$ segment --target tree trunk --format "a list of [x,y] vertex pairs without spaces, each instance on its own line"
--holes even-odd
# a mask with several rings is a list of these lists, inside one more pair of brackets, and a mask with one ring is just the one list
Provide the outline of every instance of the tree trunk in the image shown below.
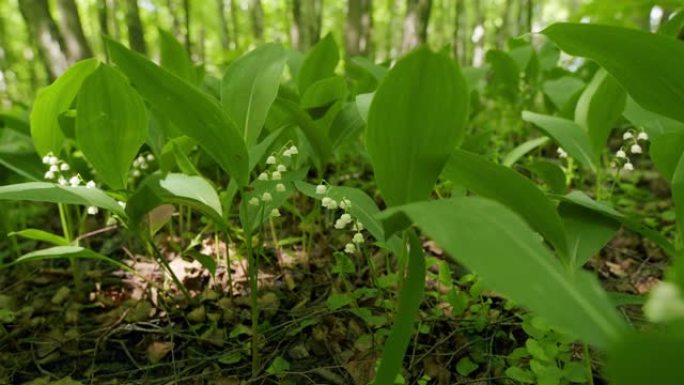
[[187,51],[188,55],[192,56],[192,43],[191,34],[190,21],[191,15],[190,0],[183,0],[184,18],[185,39],[184,39],[186,51]]
[[221,47],[225,50],[229,50],[231,45],[230,40],[230,32],[226,15],[225,3],[224,0],[216,0],[217,6],[217,10],[219,18],[219,26],[221,41]]
[[484,17],[479,0],[473,0],[473,7],[475,24],[472,30],[472,41],[473,45],[472,58],[472,64],[474,67],[478,67],[482,65],[484,61],[484,49],[486,32],[484,26]]
[[137,0],[127,0],[126,22],[128,30],[128,38],[130,47],[134,50],[143,54],[146,54],[147,50],[146,43],[144,37],[144,32]]
[[319,40],[322,21],[322,0],[293,0],[292,6],[293,16],[293,24],[291,30],[292,45],[296,48],[302,50],[306,50],[313,46]]
[[406,11],[404,22],[402,48],[402,52],[407,52],[419,45],[424,44],[427,40],[427,31],[432,5],[432,0],[407,0]]
[[105,36],[109,36],[109,26],[108,22],[109,16],[109,11],[107,3],[107,0],[98,0],[97,7],[98,5],[98,19],[100,31],[101,35]]
[[66,53],[68,60],[72,63],[92,56],[92,52],[84,34],[75,0],[58,0],[57,4],[60,16],[60,20],[61,30],[64,36],[64,40],[66,48]]
[[233,27],[233,35],[234,39],[235,49],[239,49],[240,45],[239,39],[240,31],[240,23],[238,14],[239,10],[235,0],[230,0],[230,6],[231,16]]
[[346,54],[349,56],[368,55],[370,51],[371,39],[372,17],[372,9],[371,0],[348,0],[348,8],[345,31],[345,42]]
[[45,64],[48,75],[48,78],[51,82],[64,72],[68,66],[67,57],[63,54],[64,50],[63,40],[57,27],[49,12],[49,8],[47,0],[19,0],[20,11],[26,23],[33,42],[37,45],[39,53]]
[[455,3],[454,27],[452,41],[453,54],[456,61],[462,64],[465,64],[466,48],[463,37],[463,28],[465,25],[465,16],[466,16],[464,4],[464,0],[456,0]]
[[264,21],[264,13],[262,5],[260,0],[250,0],[249,7],[250,16],[251,20],[251,24],[253,35],[256,41],[260,43],[263,39]]

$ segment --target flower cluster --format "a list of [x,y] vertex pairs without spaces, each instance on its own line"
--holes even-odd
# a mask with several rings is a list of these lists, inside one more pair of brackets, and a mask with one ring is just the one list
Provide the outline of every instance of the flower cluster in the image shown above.
[[364,229],[362,224],[353,218],[349,211],[352,207],[352,202],[344,196],[339,202],[327,195],[329,192],[329,188],[324,184],[318,184],[315,189],[315,193],[319,195],[325,195],[321,200],[322,207],[333,211],[338,209],[345,210],[334,223],[334,228],[340,230],[344,230],[350,225],[354,233],[351,242],[346,243],[344,247],[344,253],[352,254],[357,251],[360,244],[364,243],[364,235],[360,232]]
[[649,137],[645,132],[639,132],[636,136],[630,131],[628,131],[623,134],[623,144],[615,154],[615,159],[611,164],[615,169],[619,166],[626,171],[630,171],[634,170],[634,165],[628,154],[627,149],[631,155],[635,156],[644,153],[640,142],[648,141]]
[[[83,184],[87,188],[95,188],[96,184],[94,181],[90,180],[86,182],[82,178],[79,173],[72,173],[70,165],[65,161],[58,158],[51,153],[49,153],[42,158],[42,163],[48,167],[48,169],[44,175],[45,180],[54,180],[61,186],[66,186],[77,187]],[[87,209],[87,213],[91,215],[96,215],[98,212],[98,208],[94,206],[89,206]]]
[[[288,167],[279,161],[279,153],[274,153],[267,157],[266,162],[267,169],[259,174],[257,178],[260,181],[277,181],[274,193],[281,193],[286,191],[286,185],[280,182],[283,178],[283,174],[288,171]],[[261,197],[253,197],[247,202],[253,206],[259,206],[262,202],[266,203],[273,200],[273,195],[269,191],[262,193]],[[299,153],[298,149],[295,145],[291,145],[283,150],[281,154],[283,157],[290,158]],[[270,217],[279,217],[282,215],[276,207],[270,211]]]
[[141,176],[143,171],[149,169],[151,163],[155,161],[155,156],[151,153],[146,155],[140,155],[133,161],[131,174],[135,179]]

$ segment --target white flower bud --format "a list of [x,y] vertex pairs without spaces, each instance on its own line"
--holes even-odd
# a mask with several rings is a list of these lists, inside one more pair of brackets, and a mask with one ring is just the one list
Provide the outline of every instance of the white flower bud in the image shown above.
[[69,179],[69,184],[73,187],[77,186],[79,185],[81,181],[79,177],[78,176],[74,176]]
[[146,156],[146,160],[149,162],[153,162],[155,159],[154,155],[153,154],[149,154]]
[[62,163],[60,166],[60,170],[62,171],[66,171],[70,170],[70,168],[69,164],[66,163]]
[[272,195],[268,192],[264,192],[262,195],[261,199],[265,202],[268,202],[272,200]]
[[345,245],[344,252],[350,254],[356,252],[356,248],[354,244],[352,243],[348,243]]
[[44,178],[49,180],[54,179],[55,175],[53,171],[47,171],[44,176]]
[[58,180],[58,184],[62,186],[66,186],[68,184],[67,180],[63,177],[60,176]]
[[121,201],[117,201],[117,204],[121,207],[125,209],[126,207],[126,202]]
[[49,167],[49,171],[53,172],[57,172],[59,171],[59,167],[57,165],[53,165]]
[[628,171],[633,171],[634,169],[634,167],[632,163],[630,162],[628,162],[623,165],[623,170]]
[[281,180],[282,178],[282,174],[278,171],[273,171],[271,175],[272,180]]
[[353,243],[360,244],[364,242],[364,238],[362,234],[361,233],[357,233],[353,236],[352,241]]
[[623,134],[623,140],[628,140],[633,138],[633,134],[632,133],[628,131]]
[[285,192],[286,190],[286,188],[284,184],[280,183],[279,182],[276,186],[276,191],[279,192]]
[[627,156],[624,150],[621,149],[616,152],[616,157],[622,159],[627,159]]
[[133,178],[134,177],[139,177],[141,174],[142,173],[138,170],[136,169],[132,171]]
[[48,153],[48,155],[45,155],[42,159],[42,163],[46,165],[50,164],[50,161],[51,157]]
[[568,155],[566,151],[560,147],[557,148],[557,153],[559,158],[567,158]]
[[93,206],[89,206],[87,209],[87,213],[90,215],[96,215],[99,211],[97,207]]
[[332,210],[337,209],[338,205],[336,201],[328,197],[324,197],[321,202],[322,206],[328,209]]
[[286,149],[283,153],[282,155],[285,157],[289,158],[293,155],[292,154],[289,149]]
[[254,206],[258,206],[259,204],[259,199],[257,197],[253,197],[247,202],[251,205]]
[[341,219],[337,219],[334,225],[335,230],[336,229],[343,229],[345,228],[347,223],[341,220]]
[[630,152],[633,154],[640,154],[642,153],[642,149],[640,145],[636,144],[633,144],[630,148]]
[[271,210],[270,216],[273,217],[279,217],[281,216],[280,211],[276,208],[275,208]]
[[647,141],[649,138],[648,134],[645,132],[640,132],[637,137],[637,140],[640,140]]
[[48,160],[48,163],[51,165],[57,165],[59,161],[59,159],[58,158],[54,156],[50,156]]
[[279,164],[276,169],[278,170],[276,171],[283,173],[281,172],[285,172],[287,171],[287,167],[285,165],[281,164]]
[[354,225],[353,228],[355,231],[359,231],[359,232],[364,230],[364,227],[362,223],[357,221]]
[[316,194],[324,194],[327,192],[327,188],[325,185],[321,184],[320,184],[316,186],[315,190]]
[[352,204],[350,200],[345,198],[344,198],[340,201],[339,206],[339,207],[346,210],[351,208]]
[[94,188],[96,187],[96,183],[93,181],[91,180],[86,183],[86,188]]
[[346,222],[346,223],[350,223],[352,220],[351,214],[345,213],[340,216],[340,219]]
[[263,172],[258,176],[258,180],[264,181],[268,181],[269,179],[268,174],[264,172]]
[[275,156],[272,155],[267,158],[266,163],[267,164],[271,165],[276,164],[277,161]]
[[288,149],[291,155],[297,155],[298,153],[298,148],[294,145],[293,145]]

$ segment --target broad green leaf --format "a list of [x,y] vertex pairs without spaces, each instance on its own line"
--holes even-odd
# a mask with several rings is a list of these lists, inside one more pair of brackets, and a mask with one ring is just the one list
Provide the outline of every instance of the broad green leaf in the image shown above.
[[681,68],[684,68],[684,43],[672,37],[619,27],[588,24],[556,23],[541,32],[550,38],[563,50],[572,55],[587,57],[597,62],[619,81],[636,102],[647,109],[684,122],[684,111],[681,107],[684,103],[684,76],[680,76]]
[[35,240],[59,246],[65,246],[69,244],[66,238],[61,236],[38,229],[25,229],[18,231],[9,233],[8,236],[16,236],[24,238],[29,239]]
[[638,220],[625,216],[611,207],[599,202],[594,201],[588,196],[582,192],[578,191],[573,191],[565,195],[552,195],[553,198],[561,201],[570,203],[584,207],[612,219],[617,221],[629,229],[651,240],[664,250],[669,256],[676,256],[675,248],[662,234],[655,230],[641,224]]
[[515,102],[519,93],[520,71],[514,59],[508,53],[498,50],[489,50],[486,55],[486,62],[490,65],[491,76],[487,84],[493,95],[500,96],[506,99],[510,102]]
[[682,153],[672,176],[671,184],[672,200],[674,204],[674,209],[676,217],[677,225],[679,232],[680,240],[684,239],[684,153]]
[[612,239],[620,227],[619,222],[588,209],[580,206],[562,202],[557,209],[562,219],[567,237],[567,241],[569,249],[570,264],[572,268],[581,268],[590,258],[599,253],[602,248]]
[[681,358],[684,354],[684,339],[680,332],[672,334],[650,331],[639,333],[632,333],[622,339],[612,347],[608,355],[607,370],[613,385],[642,385],[647,384],[670,385],[680,385],[684,376],[684,368],[681,364]]
[[572,103],[580,93],[585,85],[583,81],[575,77],[569,76],[564,76],[559,78],[546,81],[542,84],[543,91],[557,108],[559,111],[563,112],[569,109],[568,105]]
[[83,83],[78,96],[76,126],[76,139],[82,152],[105,183],[113,189],[125,189],[132,161],[147,138],[148,130],[148,116],[143,100],[128,83],[125,77],[106,64],[101,64]]
[[658,28],[657,33],[673,37],[679,37],[683,33],[684,29],[684,10],[681,9],[674,14],[670,16],[668,20],[663,20]]
[[227,226],[223,216],[223,212],[219,198],[213,186],[205,179],[200,176],[191,176],[175,173],[170,173],[165,176],[160,173],[154,173],[145,179],[137,190],[129,199],[126,206],[126,211],[130,219],[129,226],[134,229],[138,228],[144,219],[152,220],[148,214],[154,209],[165,204],[183,204],[195,209],[211,218],[221,226]]
[[409,243],[410,247],[408,260],[407,275],[401,286],[398,299],[398,310],[396,318],[391,328],[389,336],[385,344],[376,377],[373,383],[377,385],[393,384],[395,378],[400,372],[404,355],[414,331],[414,326],[416,322],[420,305],[423,299],[425,288],[425,281],[426,269],[425,256],[422,249],[422,243],[412,231],[409,235]]
[[106,41],[112,60],[128,77],[141,95],[150,102],[152,108],[169,118],[184,134],[194,139],[208,154],[212,156],[225,171],[237,180],[239,186],[245,186],[248,182],[248,159],[246,145],[233,121],[212,98],[197,88],[151,62],[144,57],[111,40]]
[[523,120],[532,123],[554,139],[570,156],[576,159],[583,165],[595,172],[597,158],[593,150],[589,136],[582,128],[572,121],[566,119],[534,113],[529,111],[523,111],[522,116]]
[[22,112],[21,117],[19,114],[10,112],[9,110],[4,112],[0,112],[0,128],[7,128],[15,131],[21,134],[30,135],[30,125],[27,119],[23,116],[24,114]]
[[291,122],[299,127],[304,134],[312,149],[313,153],[313,159],[314,163],[318,169],[322,169],[325,164],[332,154],[332,146],[326,131],[321,127],[296,103],[288,99],[282,97],[278,97],[273,105],[274,109],[278,110],[288,115]]
[[515,163],[521,158],[531,151],[547,143],[549,139],[548,137],[541,137],[537,138],[531,139],[519,145],[509,152],[503,159],[502,164],[507,167],[511,167]]
[[101,190],[94,188],[88,188],[84,186],[73,187],[44,182],[30,182],[18,184],[8,185],[0,187],[0,200],[29,201],[33,201],[94,206],[111,211],[125,218],[124,210],[117,202]]
[[352,102],[347,102],[337,114],[330,127],[329,134],[330,141],[333,148],[337,148],[342,144],[356,138],[366,125],[359,111],[356,103]]
[[535,312],[553,324],[563,328],[586,342],[605,348],[620,338],[626,326],[611,304],[593,276],[581,271],[567,273],[559,261],[548,251],[535,233],[522,219],[500,203],[479,197],[461,197],[444,200],[414,203],[392,209],[383,216],[386,225],[396,229],[414,223],[450,255],[482,278],[484,284]]
[[330,104],[338,100],[344,100],[348,93],[346,81],[342,76],[333,76],[328,78],[322,79],[310,85],[301,97],[300,103],[303,108],[307,109],[325,106]]
[[626,93],[614,77],[604,70],[599,69],[578,100],[575,112],[575,122],[582,127],[588,132],[593,148],[595,154],[600,154],[604,148],[616,121],[622,114],[624,110],[626,102]]
[[285,52],[280,44],[270,43],[259,47],[234,61],[226,70],[221,85],[221,103],[230,116],[235,120],[249,148],[256,143],[266,120],[267,114],[277,95],[280,82],[286,59]]
[[366,93],[357,95],[355,101],[359,112],[361,116],[365,123],[367,123],[368,113],[370,109],[371,104],[375,94],[374,92],[372,93]]
[[198,84],[198,79],[197,72],[187,51],[184,46],[179,43],[173,35],[166,31],[158,28],[160,43],[160,66],[165,69],[184,80],[192,84]]
[[80,88],[83,81],[98,65],[97,59],[87,59],[76,64],[59,77],[53,84],[39,91],[34,103],[30,116],[31,134],[37,152],[42,156],[50,152],[56,155],[60,153],[64,137],[59,126],[59,116],[70,107]]
[[479,195],[499,202],[515,212],[527,221],[528,225],[544,236],[556,249],[562,255],[567,255],[567,245],[563,225],[554,205],[536,185],[526,178],[508,167],[498,165],[472,153],[456,149],[445,167],[442,175],[453,182]]
[[652,139],[649,149],[650,156],[656,168],[668,181],[672,181],[672,179],[682,154],[684,154],[684,131],[680,132],[673,132],[660,135]]
[[329,33],[315,45],[307,55],[302,64],[298,76],[298,88],[300,95],[303,95],[310,86],[319,80],[333,76],[336,67],[339,61],[339,50],[332,33]]
[[647,110],[638,105],[632,98],[628,97],[624,113],[624,117],[631,122],[634,126],[644,130],[652,140],[661,135],[676,132],[684,133],[684,123]]
[[559,194],[566,194],[568,189],[566,182],[566,175],[559,165],[548,160],[541,159],[524,166],[536,176],[540,178],[547,186],[552,193]]
[[98,253],[92,250],[77,246],[56,246],[50,248],[36,251],[23,255],[10,263],[2,265],[0,265],[0,270],[5,268],[23,263],[47,260],[56,259],[81,258],[99,260],[109,263],[129,272],[135,272],[128,265]]
[[383,81],[374,96],[368,116],[366,143],[372,162],[378,186],[388,205],[397,205],[428,198],[445,163],[463,136],[467,118],[468,96],[465,81],[454,61],[445,55],[434,53],[425,47],[421,47],[399,60]]

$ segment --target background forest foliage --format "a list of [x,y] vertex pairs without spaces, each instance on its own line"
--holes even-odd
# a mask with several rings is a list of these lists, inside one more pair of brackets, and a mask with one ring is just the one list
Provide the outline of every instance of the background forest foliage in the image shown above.
[[679,0],[491,0],[216,0],[1,0],[0,5],[0,100],[5,108],[32,98],[38,88],[49,83],[76,61],[95,55],[104,59],[103,34],[126,43],[137,51],[158,57],[159,28],[173,32],[191,54],[195,62],[204,63],[206,71],[217,75],[232,60],[261,43],[277,41],[302,51],[309,48],[330,31],[338,42],[344,42],[345,53],[350,56],[362,55],[371,57],[377,62],[392,60],[419,44],[426,42],[435,49],[450,49],[462,65],[481,66],[487,48],[504,48],[509,38],[540,29],[553,21],[587,21],[653,30],[683,3]]

